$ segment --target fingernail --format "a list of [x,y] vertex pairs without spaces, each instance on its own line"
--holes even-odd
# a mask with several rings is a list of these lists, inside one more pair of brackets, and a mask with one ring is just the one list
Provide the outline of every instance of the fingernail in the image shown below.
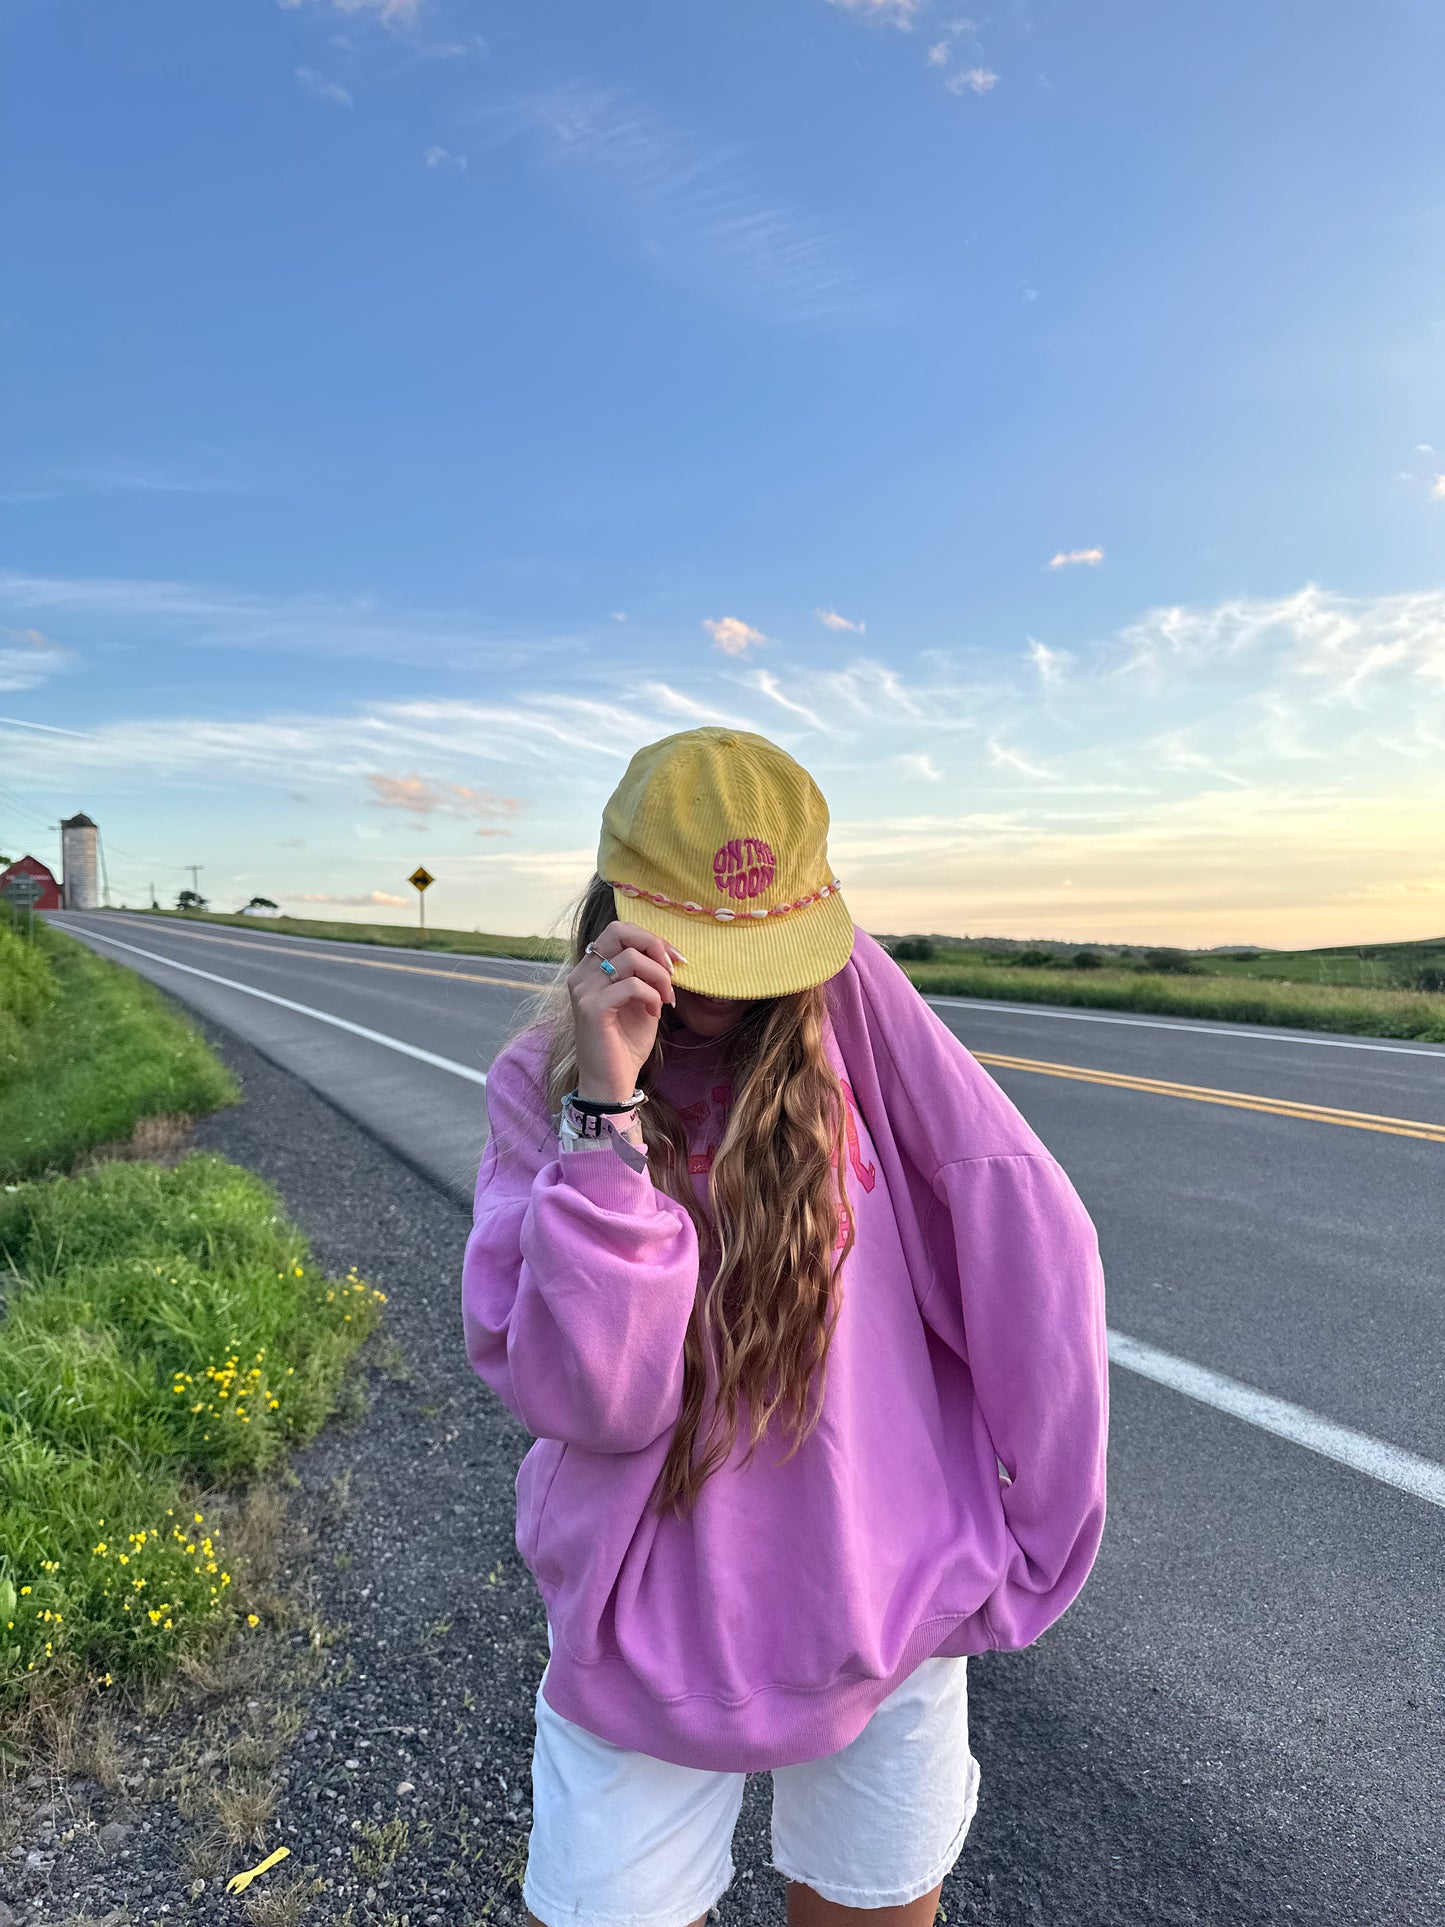
[[675,961],[683,964],[687,964],[689,960],[679,952],[674,949],[673,954]]

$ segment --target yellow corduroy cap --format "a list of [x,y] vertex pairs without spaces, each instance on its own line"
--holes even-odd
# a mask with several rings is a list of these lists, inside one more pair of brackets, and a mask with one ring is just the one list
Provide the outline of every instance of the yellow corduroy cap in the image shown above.
[[855,930],[827,856],[828,809],[814,781],[791,756],[761,735],[710,725],[672,735],[637,751],[604,810],[598,861],[598,874],[613,885],[618,916],[665,938],[689,960],[675,969],[678,984],[707,995],[753,999],[782,995],[824,982],[848,963]]

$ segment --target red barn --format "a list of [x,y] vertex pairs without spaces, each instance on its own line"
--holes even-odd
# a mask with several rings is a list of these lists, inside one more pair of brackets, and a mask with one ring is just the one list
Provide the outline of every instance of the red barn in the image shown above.
[[57,910],[63,907],[60,887],[49,867],[27,854],[0,872],[0,893],[17,908],[28,907],[32,901],[31,889],[21,883],[32,879],[41,886],[40,894],[33,897],[33,907],[42,910]]

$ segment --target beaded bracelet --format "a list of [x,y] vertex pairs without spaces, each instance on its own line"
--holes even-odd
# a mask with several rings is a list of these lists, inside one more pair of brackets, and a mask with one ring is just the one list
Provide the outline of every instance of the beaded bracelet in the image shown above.
[[565,1095],[561,1102],[583,1116],[604,1116],[633,1110],[647,1101],[647,1094],[638,1087],[627,1100],[616,1101],[582,1099],[576,1089]]

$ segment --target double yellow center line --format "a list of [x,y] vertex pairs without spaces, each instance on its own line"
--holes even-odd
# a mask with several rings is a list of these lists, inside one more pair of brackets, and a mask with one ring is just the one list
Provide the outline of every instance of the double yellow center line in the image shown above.
[[1136,1091],[1249,1110],[1302,1120],[1417,1138],[1445,1144],[1445,1125],[1363,1113],[1284,1099],[1227,1091],[976,1050],[971,1054],[982,1064],[1008,1069],[1022,1070]]

